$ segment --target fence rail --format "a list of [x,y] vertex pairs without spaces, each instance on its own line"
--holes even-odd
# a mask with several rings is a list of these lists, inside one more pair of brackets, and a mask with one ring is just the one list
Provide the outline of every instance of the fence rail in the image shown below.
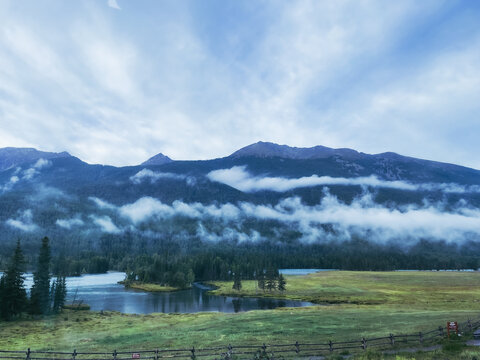
[[[446,336],[446,327],[439,326],[438,328],[425,332],[420,332],[413,334],[389,334],[388,336],[348,341],[311,343],[298,343],[276,344],[234,345],[200,348],[164,349],[124,351],[100,352],[79,352],[75,349],[71,352],[49,351],[19,350],[0,350],[0,359],[37,360],[127,360],[136,359],[145,360],[150,359],[154,360],[167,359],[220,359],[229,360],[233,357],[243,359],[252,358],[256,356],[267,356],[271,359],[280,358],[305,357],[323,355],[337,351],[364,351],[369,348],[382,349],[407,344],[422,344],[430,343]],[[476,320],[469,320],[458,324],[460,333],[470,333],[480,327],[480,318]]]

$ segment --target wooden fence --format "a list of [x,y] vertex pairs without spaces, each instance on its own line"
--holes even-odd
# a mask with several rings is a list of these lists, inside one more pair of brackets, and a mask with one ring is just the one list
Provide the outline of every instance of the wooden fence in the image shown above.
[[[227,346],[199,348],[140,350],[104,352],[73,352],[39,351],[28,349],[26,351],[0,350],[0,359],[47,360],[114,360],[149,359],[156,360],[168,358],[190,359],[194,360],[202,358],[209,359],[221,359],[228,360],[233,358],[242,359],[259,359],[302,358],[310,356],[320,356],[335,352],[355,352],[364,351],[371,348],[381,350],[389,348],[401,348],[405,346],[421,346],[432,343],[446,337],[446,327],[441,326],[430,331],[411,334],[391,334],[387,336],[374,338],[363,338],[359,340],[335,342],[331,341],[315,343],[301,343],[297,342],[288,344],[236,345],[231,344]],[[471,320],[458,324],[459,330],[462,334],[470,333],[480,327],[480,318],[474,321]]]

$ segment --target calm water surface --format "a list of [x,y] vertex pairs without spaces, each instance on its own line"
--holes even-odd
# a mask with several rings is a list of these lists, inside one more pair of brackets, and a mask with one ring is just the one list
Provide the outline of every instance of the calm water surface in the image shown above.
[[[310,306],[314,304],[307,302],[273,299],[251,298],[240,298],[210,295],[207,294],[208,288],[197,283],[192,289],[172,292],[158,293],[149,293],[125,288],[117,282],[124,279],[125,274],[120,272],[110,272],[106,274],[90,275],[84,275],[80,277],[67,277],[67,303],[71,302],[75,297],[76,303],[80,300],[90,305],[91,310],[98,311],[102,310],[109,311],[118,311],[124,313],[131,313],[144,314],[156,312],[171,313],[191,313],[212,311],[217,312],[235,312],[262,309],[273,309],[279,307],[295,307]],[[32,285],[32,275],[28,273],[26,284],[27,288]]]
[[339,271],[335,269],[280,269],[279,272],[285,275],[307,275],[311,273],[327,271]]

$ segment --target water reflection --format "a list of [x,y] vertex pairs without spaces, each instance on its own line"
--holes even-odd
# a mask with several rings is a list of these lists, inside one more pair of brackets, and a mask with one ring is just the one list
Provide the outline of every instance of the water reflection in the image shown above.
[[[216,312],[236,312],[260,309],[273,309],[279,307],[296,307],[314,305],[307,302],[271,299],[247,298],[239,298],[209,295],[208,288],[198,283],[191,289],[173,292],[159,293],[148,293],[126,288],[116,282],[124,279],[124,273],[116,272],[111,272],[106,274],[94,275],[85,275],[78,277],[67,278],[67,287],[68,293],[67,302],[71,302],[75,298],[76,302],[80,301],[90,305],[91,310],[98,311],[102,310],[109,311],[117,311],[125,313],[150,313],[154,312],[171,313],[191,313],[211,311]],[[27,278],[26,286],[31,286],[32,282],[31,274]]]

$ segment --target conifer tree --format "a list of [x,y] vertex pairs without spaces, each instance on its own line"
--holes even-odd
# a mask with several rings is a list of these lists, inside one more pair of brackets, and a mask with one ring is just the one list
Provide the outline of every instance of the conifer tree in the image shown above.
[[37,269],[34,273],[34,283],[31,290],[31,312],[34,314],[47,314],[51,309],[51,303],[50,282],[51,278],[50,273],[50,258],[51,260],[49,242],[48,237],[43,237],[39,255]]
[[276,289],[276,281],[275,272],[273,269],[269,269],[268,271],[267,269],[266,280],[266,284],[265,286],[268,291],[271,291]]
[[265,291],[266,284],[265,283],[265,275],[263,270],[261,271],[260,271],[257,277],[258,287],[260,289],[263,291]]
[[63,307],[64,306],[67,292],[66,287],[66,280],[65,276],[58,276],[55,282],[52,286],[54,290],[52,291],[53,295],[52,294],[53,301],[52,310],[55,314],[56,313],[60,312]]
[[278,277],[278,280],[277,289],[282,292],[286,290],[286,280],[284,276],[280,273]]
[[0,319],[7,319],[8,317],[7,307],[5,304],[5,275],[2,275],[0,279]]
[[236,271],[234,274],[234,278],[233,289],[238,291],[241,290],[242,287],[240,274],[239,271]]
[[25,260],[21,248],[19,239],[17,245],[9,265],[5,273],[0,280],[0,316],[5,319],[9,319],[22,313],[26,309],[27,303],[27,296],[24,284],[25,279],[24,274]]

